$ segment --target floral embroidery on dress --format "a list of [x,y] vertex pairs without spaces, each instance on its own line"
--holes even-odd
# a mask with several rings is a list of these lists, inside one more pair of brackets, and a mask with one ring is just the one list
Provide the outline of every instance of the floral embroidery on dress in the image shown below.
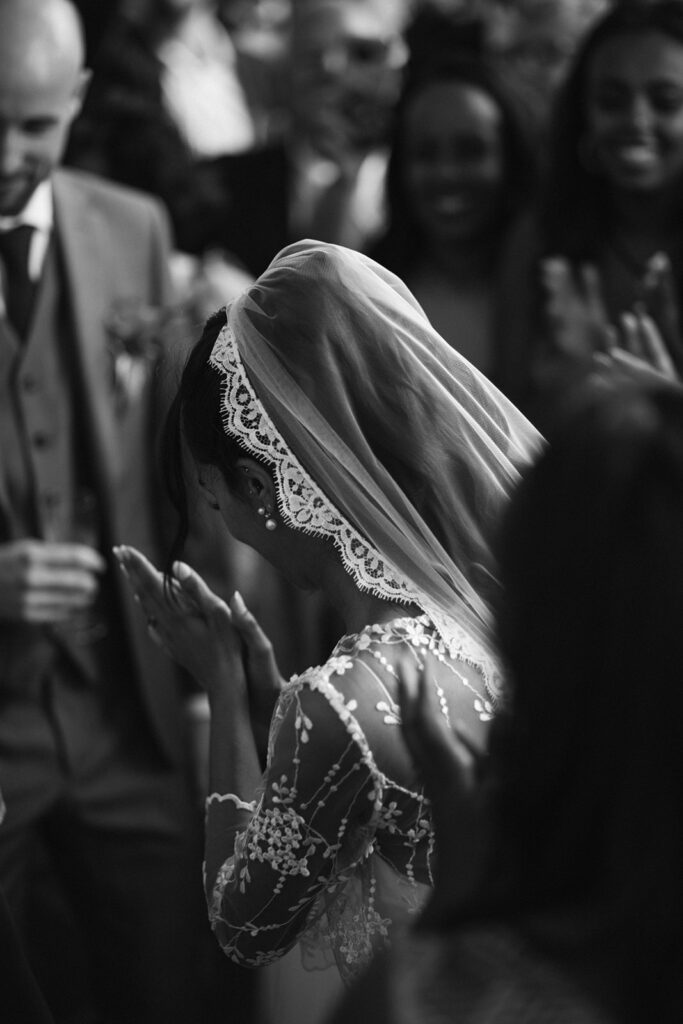
[[[431,656],[452,682],[471,696],[473,710],[480,704],[480,718],[492,710],[482,668],[479,672],[481,686],[464,676],[426,614],[368,627],[339,641],[327,662],[292,678],[282,689],[271,723],[267,766],[257,804],[214,793],[207,806],[207,858],[217,865],[206,879],[211,923],[223,948],[237,962],[254,966],[277,959],[299,939],[307,961],[319,966],[335,962],[345,980],[352,979],[388,940],[393,925],[410,917],[421,907],[431,886],[434,839],[429,803],[422,793],[384,775],[382,749],[370,748],[363,725],[379,715],[390,745],[396,742],[396,725],[400,723],[391,658],[392,647],[419,660]],[[227,849],[222,815],[234,814],[237,807],[246,815],[246,826],[233,833],[234,849]],[[444,692],[435,678],[437,693]]]
[[320,838],[311,836],[304,820],[291,806],[285,809],[277,808],[267,809],[258,819],[256,827],[250,834],[246,849],[250,859],[269,863],[274,871],[286,875],[300,874],[309,877],[308,860],[315,851],[314,847],[322,842]]
[[357,973],[367,965],[378,946],[385,947],[389,932],[390,919],[381,917],[372,906],[353,914],[348,920],[341,916],[336,927],[330,931],[332,942],[335,943],[348,968],[350,973]]

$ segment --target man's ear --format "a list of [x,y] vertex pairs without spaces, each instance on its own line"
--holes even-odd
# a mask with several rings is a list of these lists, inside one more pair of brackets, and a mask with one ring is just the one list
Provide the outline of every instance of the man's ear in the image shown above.
[[245,456],[237,459],[237,466],[240,484],[240,492],[255,511],[262,509],[272,512],[276,507],[275,487],[273,479],[269,471],[255,459]]

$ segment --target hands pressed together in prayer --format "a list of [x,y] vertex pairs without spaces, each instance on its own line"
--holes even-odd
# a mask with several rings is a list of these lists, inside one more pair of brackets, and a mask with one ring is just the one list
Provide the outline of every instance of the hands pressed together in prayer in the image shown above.
[[207,692],[210,700],[221,694],[228,684],[234,696],[240,692],[248,699],[251,718],[261,755],[272,712],[283,683],[275,660],[272,645],[254,617],[247,609],[239,592],[235,592],[228,603],[219,598],[190,566],[183,562],[174,562],[171,577],[167,579],[136,548],[121,546],[113,550],[147,619],[150,636],[184,667]]

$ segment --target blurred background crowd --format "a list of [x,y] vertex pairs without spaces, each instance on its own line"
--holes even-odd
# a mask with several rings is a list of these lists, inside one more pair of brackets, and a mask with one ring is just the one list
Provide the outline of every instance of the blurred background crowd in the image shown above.
[[[683,366],[679,311],[683,287],[683,1],[648,0],[76,0],[85,28],[90,83],[70,133],[63,164],[153,194],[165,205],[172,231],[170,312],[195,337],[206,316],[241,292],[287,243],[306,237],[338,243],[368,254],[404,279],[441,335],[493,381],[549,437],[566,395],[615,344],[676,376]],[[236,541],[228,541],[226,592],[237,587],[272,641],[284,677],[323,661],[341,630],[333,612],[316,596],[296,594],[259,556]],[[72,1012],[65,971],[78,968],[79,949],[56,967],[48,963],[72,925],[57,896],[46,887],[41,910],[59,923],[40,974],[62,1021],[86,1021]],[[128,354],[170,323],[155,309],[122,309],[112,329]],[[206,707],[196,700],[198,750],[205,750]],[[254,999],[251,978],[241,989],[246,1021]]]
[[[552,346],[544,336],[546,294],[540,291],[549,242],[539,230],[538,209],[558,188],[547,176],[552,148],[550,111],[574,53],[592,24],[615,5],[604,0],[159,0],[80,0],[91,77],[82,110],[73,124],[64,163],[158,196],[167,207],[173,231],[172,277],[176,302],[195,330],[210,311],[226,303],[261,272],[285,243],[307,237],[343,244],[368,253],[404,278],[441,334],[508,394],[540,426],[566,376],[574,376],[605,325],[595,324],[578,291],[551,300],[580,308],[575,331],[553,326]],[[232,560],[244,597],[274,641],[284,675],[319,660],[337,631],[330,612],[298,594],[283,605],[280,586],[263,587],[263,577],[273,571],[235,542]],[[123,331],[150,331],[133,310]]]
[[[154,194],[166,204],[174,229],[173,275],[179,298],[210,311],[260,273],[284,244],[306,236],[366,251],[405,279],[439,331],[543,426],[545,401],[613,326],[647,293],[648,313],[659,312],[659,330],[666,334],[675,317],[669,306],[676,288],[677,254],[669,236],[672,220],[666,180],[649,181],[647,123],[642,136],[635,94],[653,73],[627,46],[616,73],[627,66],[623,109],[608,108],[591,84],[586,61],[572,63],[594,23],[629,0],[169,0],[80,0],[92,77],[82,113],[74,124],[65,162]],[[614,133],[634,136],[635,151],[610,158]],[[655,102],[643,116],[654,124],[674,119]],[[647,210],[627,208],[633,182],[639,199],[648,194]],[[597,299],[590,288],[594,268],[604,278]],[[596,251],[596,222],[601,220],[602,252]],[[675,168],[657,167],[655,176],[677,175]],[[675,25],[662,31],[676,39]]]

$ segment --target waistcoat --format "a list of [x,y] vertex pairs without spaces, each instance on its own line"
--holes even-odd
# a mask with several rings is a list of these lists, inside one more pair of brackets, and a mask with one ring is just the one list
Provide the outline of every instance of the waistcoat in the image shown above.
[[[0,323],[0,436],[2,443],[0,495],[5,490],[5,520],[2,541],[34,536],[48,541],[77,541],[101,549],[97,497],[93,488],[85,424],[79,414],[81,382],[77,379],[69,312],[60,283],[58,248],[53,237],[44,264],[31,325],[23,346],[9,324]],[[114,621],[111,592],[104,578],[95,607],[67,626],[48,627],[6,623],[0,630],[0,688],[36,687],[57,657],[65,654],[82,682],[97,683],[107,639],[92,644],[88,639],[100,637],[107,621]]]

